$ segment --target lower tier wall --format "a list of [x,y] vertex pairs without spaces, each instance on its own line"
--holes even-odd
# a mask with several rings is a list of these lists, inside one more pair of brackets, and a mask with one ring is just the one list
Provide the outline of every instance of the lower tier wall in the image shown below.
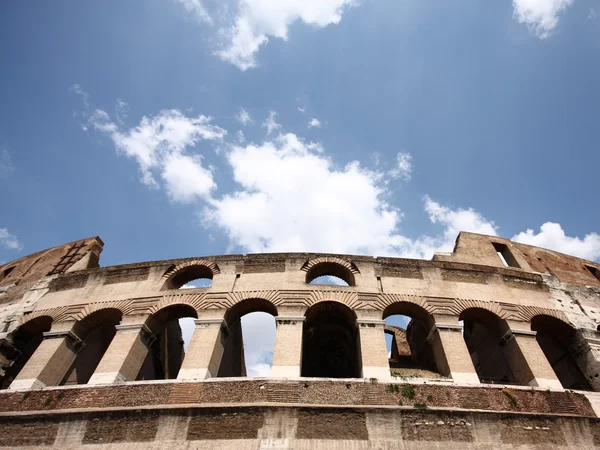
[[0,417],[0,448],[15,448],[164,449],[249,449],[326,449],[331,450],[378,449],[382,450],[444,448],[481,449],[590,449],[600,447],[600,420],[594,418],[487,412],[400,409],[390,408],[253,406],[249,407],[205,407],[138,409],[68,413],[50,412]]

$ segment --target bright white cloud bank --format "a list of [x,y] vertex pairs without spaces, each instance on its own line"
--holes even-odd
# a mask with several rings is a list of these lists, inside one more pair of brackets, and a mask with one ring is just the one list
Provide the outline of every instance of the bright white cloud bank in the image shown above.
[[525,23],[534,34],[543,39],[551,35],[558,24],[560,14],[564,12],[568,7],[574,3],[574,0],[513,0],[514,16],[521,23]]
[[537,235],[533,230],[529,229],[510,238],[514,241],[535,246],[546,248],[567,254],[576,256],[590,260],[595,260],[600,258],[600,236],[596,233],[591,233],[584,236],[584,238],[566,236],[560,224],[551,222],[547,222],[542,225]]
[[6,249],[13,250],[19,250],[23,247],[15,235],[9,232],[7,228],[0,228],[0,246]]

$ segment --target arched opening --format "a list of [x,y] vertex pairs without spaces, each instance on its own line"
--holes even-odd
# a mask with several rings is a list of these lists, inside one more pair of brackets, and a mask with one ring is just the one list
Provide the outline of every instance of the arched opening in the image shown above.
[[306,313],[306,319],[303,329],[301,377],[350,378],[358,378],[362,376],[359,335],[355,312],[339,302],[327,301],[318,303],[309,308]]
[[52,318],[48,316],[40,316],[24,323],[20,326],[12,333],[8,342],[5,340],[0,341],[0,349],[2,356],[10,366],[6,368],[5,373],[0,382],[0,389],[7,389],[31,357],[42,341],[44,332],[50,331],[52,323]]
[[335,276],[329,275],[322,275],[312,280],[309,284],[314,285],[321,285],[342,286],[349,286],[347,282],[342,279]]
[[463,336],[478,376],[482,383],[509,384],[518,384],[505,353],[505,343],[502,339],[510,329],[505,321],[493,313],[481,308],[470,308],[462,312],[459,319],[463,322]]
[[270,302],[263,299],[256,298],[244,300],[230,308],[225,315],[225,320],[229,332],[217,377],[269,376],[273,354],[276,327],[274,318],[277,314],[277,308]]
[[[545,315],[537,315],[531,321],[531,330],[537,332],[536,339],[562,385],[566,389],[592,390],[590,383],[571,354],[569,349],[574,343],[575,333],[575,329],[560,319]],[[594,374],[590,376],[593,378]]]
[[[338,263],[330,262],[321,262],[309,269],[306,275],[306,284],[332,284],[350,286],[355,286],[355,278],[353,273],[349,269]],[[321,281],[328,281],[326,282],[312,283],[318,279]],[[338,280],[333,280],[333,278],[323,278],[325,277],[334,277]],[[341,284],[342,280],[345,284]]]
[[415,376],[427,378],[439,378],[440,374],[433,347],[428,338],[434,320],[429,313],[418,305],[406,302],[397,302],[387,307],[382,314],[386,324],[384,330],[388,347],[390,369],[392,376]]
[[94,312],[75,324],[73,332],[78,338],[82,340],[83,345],[70,368],[65,375],[59,385],[64,385],[85,384],[88,382],[109,346],[116,333],[116,326],[122,321],[122,313],[118,309],[110,308],[98,310]]
[[182,268],[169,277],[162,290],[167,290],[185,288],[193,288],[210,287],[212,283],[213,275],[212,269],[204,265],[192,265]]
[[179,319],[188,318],[197,318],[197,312],[192,306],[185,304],[174,304],[160,310],[147,319],[146,325],[154,338],[147,355],[135,380],[149,380],[176,379],[180,369],[185,355],[184,342]]

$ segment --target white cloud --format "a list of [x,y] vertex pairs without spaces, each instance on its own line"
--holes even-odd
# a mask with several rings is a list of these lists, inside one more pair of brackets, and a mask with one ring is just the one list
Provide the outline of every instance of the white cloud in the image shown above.
[[159,174],[164,183],[170,198],[174,201],[188,203],[198,198],[206,197],[216,187],[211,172],[202,166],[201,156],[196,154],[185,154],[188,149],[195,146],[200,140],[219,141],[227,134],[225,130],[210,123],[211,118],[203,115],[188,117],[178,110],[164,110],[154,117],[143,117],[139,125],[128,130],[121,130],[120,126],[113,122],[105,111],[97,109],[89,117],[87,124],[100,132],[108,135],[112,140],[117,150],[136,161],[142,175],[142,182],[148,186],[159,187],[155,175]]
[[17,238],[16,235],[10,233],[7,228],[0,228],[0,246],[6,249],[13,250],[22,250],[22,245]]
[[283,127],[275,121],[277,114],[275,111],[271,111],[270,110],[269,115],[265,121],[263,122],[262,127],[267,128],[267,136],[268,136],[274,131],[280,130]]
[[193,14],[198,21],[208,24],[212,24],[212,19],[210,15],[200,0],[173,0],[177,3],[181,4],[185,8],[186,12]]
[[516,235],[511,238],[513,241],[548,249],[590,260],[597,260],[600,256],[600,236],[596,233],[592,233],[585,235],[583,239],[576,237],[570,237],[566,235],[560,224],[551,222],[546,222],[540,228],[540,232],[536,234],[533,230],[529,229]]
[[236,118],[242,125],[246,126],[253,123],[253,121],[250,115],[244,108],[240,108],[236,116]]
[[308,127],[309,129],[314,127],[321,128],[321,122],[317,119],[315,118],[311,118],[308,124]]
[[346,9],[357,4],[357,0],[240,0],[236,16],[233,25],[221,31],[224,38],[223,49],[217,52],[222,59],[235,65],[244,70],[257,66],[255,55],[263,44],[267,43],[270,36],[287,40],[289,26],[299,20],[309,25],[320,28],[339,23],[343,13]]
[[297,109],[299,112],[303,113],[305,112],[305,108],[301,107],[298,106]]
[[396,159],[396,164],[394,168],[388,172],[389,176],[394,179],[399,179],[405,181],[409,181],[411,178],[413,169],[412,162],[412,157],[410,153],[402,152],[398,152]]
[[14,168],[10,154],[7,149],[0,149],[0,175],[5,174],[11,172],[15,169]]
[[542,39],[549,37],[558,24],[559,19],[559,15],[571,5],[573,4],[574,0],[513,0],[513,9],[514,15],[520,23],[525,23],[533,33]]
[[426,196],[424,199],[425,209],[432,223],[444,225],[443,236],[429,241],[430,238],[422,239],[429,242],[426,244],[435,247],[435,251],[440,251],[445,252],[452,251],[456,237],[460,231],[464,231],[494,236],[497,235],[497,229],[494,222],[487,220],[478,212],[471,208],[465,209],[460,208],[456,210],[443,206]]
[[595,8],[591,7],[588,15],[588,19],[593,20],[595,20],[597,16],[597,12],[596,12]]

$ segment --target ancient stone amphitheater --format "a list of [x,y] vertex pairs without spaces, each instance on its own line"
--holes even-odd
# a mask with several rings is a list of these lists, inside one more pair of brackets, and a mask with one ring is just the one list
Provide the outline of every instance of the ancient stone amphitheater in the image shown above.
[[[460,233],[454,251],[426,260],[304,253],[230,255],[147,262],[108,267],[98,265],[103,243],[96,237],[62,245],[18,259],[0,268],[0,448],[310,449],[541,448],[597,448],[600,439],[600,353],[600,264],[491,236]],[[241,317],[259,311],[274,315],[276,330],[271,377],[246,377]],[[195,329],[185,353],[178,319],[194,317]],[[384,323],[393,314],[412,318],[406,330]],[[345,286],[310,284],[326,274],[344,280]],[[199,279],[211,279],[210,287],[181,289],[186,283]],[[391,354],[386,347],[386,333],[392,336]]]

